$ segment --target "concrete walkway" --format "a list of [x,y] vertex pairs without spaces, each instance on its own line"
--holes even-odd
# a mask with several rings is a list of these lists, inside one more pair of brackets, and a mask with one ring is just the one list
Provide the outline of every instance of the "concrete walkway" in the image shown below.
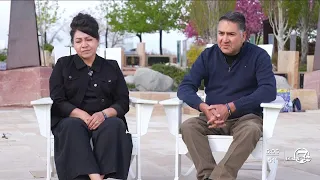
[[[46,167],[46,143],[45,138],[39,135],[39,131],[34,112],[32,108],[0,108],[0,180],[25,180],[44,179]],[[279,160],[279,167],[277,173],[277,180],[320,180],[320,112],[309,113],[286,113],[280,114],[276,127],[273,139],[270,140],[271,145],[270,149],[279,149],[280,153]],[[174,174],[174,137],[169,133],[167,121],[165,116],[153,116],[151,120],[148,133],[142,139],[142,180],[173,180]],[[306,148],[310,153],[312,160],[304,164],[300,164],[294,161],[285,161],[285,157],[292,157],[296,148]],[[244,170],[240,170],[238,180],[257,180],[261,179],[261,171]],[[184,156],[182,160],[183,164],[182,170],[184,174],[193,163]],[[135,126],[135,122],[131,112],[128,115],[128,122],[130,130],[134,130]],[[190,176],[181,178],[187,180],[195,180],[195,171]],[[249,158],[247,162],[250,164],[259,164],[259,161]],[[223,157],[223,154],[215,154],[218,161]],[[184,120],[191,116],[184,116]]]

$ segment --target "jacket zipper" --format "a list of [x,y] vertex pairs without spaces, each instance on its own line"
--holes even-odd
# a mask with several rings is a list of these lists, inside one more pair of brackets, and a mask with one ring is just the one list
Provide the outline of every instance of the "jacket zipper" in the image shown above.
[[225,63],[229,66],[228,71],[229,73],[231,71],[231,67],[233,64],[233,62],[231,66],[227,63],[227,60],[225,56],[224,55]]

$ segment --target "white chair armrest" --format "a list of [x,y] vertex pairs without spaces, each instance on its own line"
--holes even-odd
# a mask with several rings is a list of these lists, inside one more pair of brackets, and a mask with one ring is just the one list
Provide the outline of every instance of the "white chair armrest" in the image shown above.
[[270,138],[274,135],[273,134],[277,119],[278,119],[279,114],[285,103],[285,102],[281,96],[277,96],[276,100],[273,101],[269,103],[261,103],[261,107],[263,107],[263,138],[269,139]]
[[47,98],[42,98],[37,100],[31,101],[31,105],[52,105],[53,102],[51,98],[49,97],[45,97]]
[[182,111],[183,101],[177,98],[171,98],[173,99],[164,100],[159,102],[159,104],[163,105],[163,106],[165,110],[167,121],[168,119],[169,130],[172,135],[176,136],[180,133],[179,132],[180,125],[182,121]]
[[130,102],[132,106],[136,108],[136,120],[137,122],[136,129],[137,127],[136,131],[138,135],[138,136],[142,136],[146,134],[148,129],[148,127],[151,117],[154,107],[154,105],[158,104],[158,101],[153,100],[149,100],[141,99],[133,97],[130,97]]
[[129,97],[130,101],[130,102],[132,105],[141,104],[151,104],[153,105],[158,104],[158,101],[153,100],[149,100],[132,97]]
[[183,103],[183,101],[176,97],[177,98],[173,98],[165,100],[159,102],[159,104],[166,106],[167,106],[182,105]]
[[37,100],[31,101],[31,105],[33,106],[35,112],[39,127],[40,133],[43,136],[47,138],[50,138],[51,136],[51,107],[53,102],[50,97],[45,97],[47,98],[42,98]]
[[280,111],[283,107],[285,103],[284,99],[280,96],[278,96],[275,98],[277,99],[269,103],[261,103],[261,107],[266,108],[271,108],[280,109]]

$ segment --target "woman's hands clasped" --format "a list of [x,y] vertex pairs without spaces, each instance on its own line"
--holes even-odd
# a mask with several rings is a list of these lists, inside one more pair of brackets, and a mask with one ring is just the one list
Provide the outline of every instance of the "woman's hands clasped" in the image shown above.
[[91,117],[87,112],[83,111],[82,112],[80,118],[82,120],[87,124],[89,130],[94,130],[98,128],[101,123],[105,120],[104,116],[102,112],[98,112],[94,113]]
[[95,113],[91,116],[91,117],[87,119],[87,123],[88,127],[90,130],[94,130],[99,127],[100,124],[105,120],[104,116],[102,112],[97,112]]
[[71,112],[70,117],[74,117],[79,118],[84,121],[87,125],[89,130],[93,130],[97,129],[100,125],[105,119],[103,112],[105,113],[107,117],[113,117],[117,116],[117,111],[113,108],[108,108],[102,111],[97,112],[92,115],[92,116],[85,111],[82,110],[78,108],[76,108]]

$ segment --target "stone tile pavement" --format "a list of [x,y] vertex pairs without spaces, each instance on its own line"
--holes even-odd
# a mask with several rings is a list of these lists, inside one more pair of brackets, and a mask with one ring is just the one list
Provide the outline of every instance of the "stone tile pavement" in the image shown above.
[[[46,165],[45,161],[46,157],[46,140],[40,135],[34,112],[32,108],[0,108],[0,180],[44,180]],[[279,160],[279,167],[277,173],[277,180],[320,180],[320,111],[304,113],[286,113],[280,114],[276,127],[273,139],[270,139],[271,149],[279,149],[280,153]],[[172,180],[174,176],[174,137],[168,132],[166,117],[157,115],[159,116],[153,116],[149,125],[149,131],[142,139],[142,179],[145,180],[151,179],[156,180]],[[292,161],[285,161],[285,157],[292,157],[294,152],[298,148],[306,148],[310,153],[312,160],[302,165]],[[257,180],[261,179],[261,171],[244,170],[240,170],[238,180]],[[182,170],[184,174],[193,163],[184,156],[182,160],[183,164]],[[128,122],[130,130],[134,130],[135,126],[135,122],[132,113],[128,113]],[[183,180],[195,180],[195,171],[190,176],[181,178]],[[249,157],[247,164],[259,164],[260,162]],[[214,154],[217,160],[221,159],[224,154]],[[182,119],[186,119],[191,116],[185,115]]]

